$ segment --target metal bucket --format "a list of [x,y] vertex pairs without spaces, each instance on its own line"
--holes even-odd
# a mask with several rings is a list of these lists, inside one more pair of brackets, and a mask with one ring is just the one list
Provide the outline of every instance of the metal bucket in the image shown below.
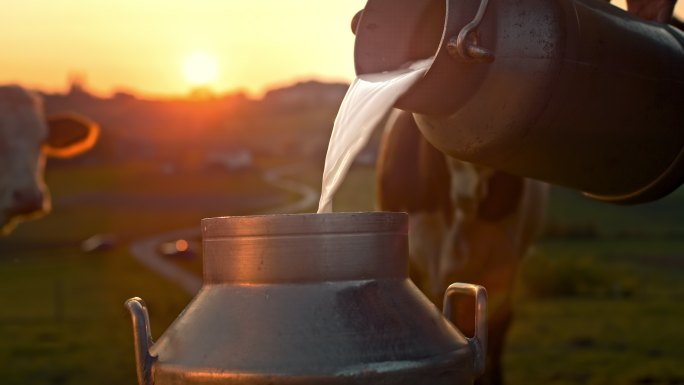
[[[152,344],[146,308],[141,299],[135,298],[126,301],[133,319],[139,384],[146,384],[471,384],[483,371],[486,342],[486,292],[481,286],[454,283],[445,294],[445,317],[408,279],[407,239],[408,219],[404,213],[333,213],[210,218],[202,220],[204,256],[204,283],[198,294],[156,343]],[[448,319],[452,308],[450,296],[458,293],[476,296],[476,336],[465,338]]]
[[591,0],[369,0],[356,25],[355,64],[358,75],[393,70],[411,61],[434,57],[432,65],[424,77],[396,103],[398,108],[413,112],[421,132],[438,149],[455,158],[581,190],[598,199],[628,203],[652,200],[668,194],[684,182],[684,125],[681,112],[684,105],[684,33],[671,26],[641,20],[603,1]]

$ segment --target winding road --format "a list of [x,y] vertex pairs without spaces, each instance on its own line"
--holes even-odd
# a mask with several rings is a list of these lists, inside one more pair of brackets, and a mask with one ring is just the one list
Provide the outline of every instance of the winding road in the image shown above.
[[[168,232],[133,242],[128,249],[136,259],[156,273],[178,284],[189,294],[194,295],[200,288],[202,284],[202,279],[162,257],[157,251],[158,244],[179,239],[187,239],[198,238],[202,235],[199,226]],[[305,211],[316,205],[318,198],[318,192],[307,185],[303,183],[285,178],[287,175],[291,175],[302,169],[300,165],[288,165],[266,171],[262,176],[265,181],[281,189],[293,192],[301,196],[297,201],[271,209],[262,209],[264,213],[293,213]]]

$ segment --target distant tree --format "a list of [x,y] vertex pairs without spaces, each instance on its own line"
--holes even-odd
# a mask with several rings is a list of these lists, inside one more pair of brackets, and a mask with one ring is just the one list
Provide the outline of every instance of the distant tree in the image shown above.
[[69,76],[68,80],[69,84],[69,90],[67,94],[67,98],[78,100],[86,100],[94,98],[86,89],[86,74],[79,72],[72,72]]

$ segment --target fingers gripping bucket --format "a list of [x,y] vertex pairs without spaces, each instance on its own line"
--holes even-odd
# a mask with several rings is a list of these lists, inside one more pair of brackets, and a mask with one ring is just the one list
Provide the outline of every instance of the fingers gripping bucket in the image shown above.
[[476,335],[472,338],[464,337],[445,316],[421,294],[407,277],[407,215],[400,213],[333,213],[210,218],[202,221],[204,256],[204,283],[199,293],[156,343],[151,341],[146,306],[138,297],[127,301],[133,320],[139,383],[145,384],[471,384],[483,369],[486,341],[486,293],[482,287],[464,284],[453,285],[446,293],[449,298],[455,294],[474,295],[478,306]]

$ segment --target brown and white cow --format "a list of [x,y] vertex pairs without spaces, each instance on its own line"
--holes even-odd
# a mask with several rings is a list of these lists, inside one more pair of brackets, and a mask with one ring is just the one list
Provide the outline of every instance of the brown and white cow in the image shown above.
[[[504,173],[485,167],[459,161],[444,155],[426,141],[418,129],[410,113],[395,111],[391,116],[385,131],[378,161],[377,190],[378,209],[389,211],[407,211],[410,217],[409,233],[411,276],[416,285],[439,307],[448,284],[455,282],[464,282],[482,285],[487,289],[489,297],[489,332],[487,368],[480,384],[501,384],[501,358],[505,337],[512,320],[511,297],[518,265],[541,229],[547,198],[547,187],[544,183]],[[456,306],[456,323],[467,336],[473,333],[474,305],[463,302]]]
[[0,87],[0,234],[8,234],[21,219],[35,218],[50,211],[50,202],[49,193],[44,181],[43,173],[46,156],[65,158],[79,154],[91,148],[95,143],[99,134],[98,126],[87,119],[73,114],[45,117],[40,96],[14,85]]

